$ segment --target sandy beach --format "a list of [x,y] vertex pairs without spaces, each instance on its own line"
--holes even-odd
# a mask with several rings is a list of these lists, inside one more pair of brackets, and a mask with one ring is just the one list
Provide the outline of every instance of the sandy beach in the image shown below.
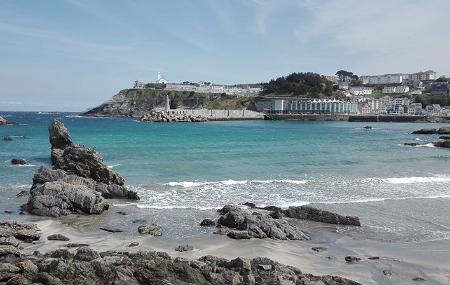
[[[35,250],[46,252],[65,247],[67,243],[84,243],[98,251],[163,251],[174,257],[182,257],[190,259],[196,259],[203,256],[210,255],[232,259],[238,257],[267,257],[284,264],[294,266],[305,272],[320,275],[328,274],[341,276],[365,284],[415,284],[414,278],[419,277],[425,279],[419,284],[448,284],[450,276],[450,242],[445,240],[411,243],[413,242],[400,242],[378,241],[364,237],[361,233],[365,229],[351,229],[347,227],[291,219],[290,221],[308,232],[311,236],[311,241],[285,241],[265,239],[235,240],[222,235],[214,234],[215,227],[201,227],[197,225],[202,218],[217,218],[218,214],[213,211],[194,211],[190,210],[174,215],[166,210],[154,210],[140,209],[133,205],[114,207],[101,215],[85,216],[70,216],[59,219],[52,219],[27,216],[26,220],[36,222],[42,233],[42,238],[30,245],[24,244],[23,252],[31,254]],[[164,229],[163,237],[140,235],[137,231],[138,222],[132,223],[137,220],[152,222],[159,220]],[[70,238],[70,242],[58,241],[49,241],[46,237],[52,234],[62,234]],[[175,251],[175,246],[186,244],[194,246],[194,251],[181,252]],[[349,255],[361,258],[358,263],[348,263],[343,259]],[[111,233],[98,229],[105,226],[115,229],[123,230],[123,232]],[[325,249],[318,252],[311,249],[318,246]],[[138,242],[139,246],[129,247],[130,242]],[[161,217],[167,217],[167,223],[161,222]],[[181,226],[175,228],[171,227],[174,223]],[[185,224],[179,223],[184,220]]]

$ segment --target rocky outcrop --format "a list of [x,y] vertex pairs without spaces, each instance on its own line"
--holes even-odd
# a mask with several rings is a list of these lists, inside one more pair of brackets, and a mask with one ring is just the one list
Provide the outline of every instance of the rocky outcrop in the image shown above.
[[422,129],[412,132],[412,134],[435,134],[446,135],[450,134],[450,128],[448,127],[443,127],[438,129],[432,128],[426,128]]
[[26,209],[31,213],[36,215],[57,217],[67,215],[74,213],[93,214],[99,214],[108,209],[109,205],[104,199],[99,192],[94,191],[90,188],[88,186],[76,183],[70,183],[63,181],[53,181],[38,185],[30,190],[30,195]]
[[204,122],[208,121],[207,117],[182,114],[173,114],[165,112],[157,112],[142,116],[139,121],[146,122]]
[[450,148],[450,140],[444,140],[442,141],[434,142],[433,145],[437,147],[446,148]]
[[341,277],[328,275],[318,276],[307,274],[296,268],[280,264],[268,258],[260,257],[250,259],[240,258],[229,260],[212,256],[205,256],[196,260],[190,260],[182,258],[172,259],[167,253],[150,251],[133,253],[123,252],[103,252],[99,253],[87,247],[80,247],[73,255],[69,250],[59,249],[44,255],[37,253],[32,256],[19,256],[9,255],[8,259],[0,256],[2,277],[1,281],[7,284],[66,284],[70,285],[79,284],[157,284],[166,285],[197,284],[210,285],[241,284],[245,285],[258,284],[272,284],[276,285],[289,284],[359,285],[359,283]]
[[162,232],[163,230],[161,226],[155,224],[152,224],[148,225],[140,225],[138,228],[138,232],[141,234],[145,234],[155,236],[162,236]]
[[344,225],[361,226],[360,221],[358,217],[350,216],[344,216],[334,213],[328,211],[322,210],[308,206],[301,206],[297,207],[290,207],[286,210],[283,211],[286,216],[292,218],[314,221],[333,224]]
[[0,125],[6,125],[7,124],[7,120],[0,116]]
[[14,165],[26,165],[28,164],[26,160],[24,159],[18,158],[14,158],[12,159],[11,160],[11,164]]
[[86,148],[85,146],[73,144],[70,136],[64,125],[56,119],[49,127],[50,141],[52,148],[52,161],[55,169],[61,169],[73,174],[107,184],[111,184],[124,185],[124,179],[118,174],[111,170],[103,163],[103,159],[101,155],[93,149]]
[[28,242],[32,241],[39,240],[41,235],[40,236],[39,230],[36,225],[37,224],[28,223],[13,221],[0,221],[0,238],[9,238],[13,237],[19,240]]
[[[55,120],[49,127],[49,135],[52,148],[51,157],[55,169],[60,169],[72,175],[67,178],[72,182],[75,180],[82,180],[73,175],[93,180],[97,183],[94,188],[106,198],[116,198],[139,199],[136,192],[126,189],[123,177],[108,168],[104,162],[102,156],[97,152],[82,145],[73,144],[72,140],[68,131],[62,123]],[[86,182],[86,180],[82,183],[92,185],[92,181]],[[65,180],[66,178],[60,178],[57,180]]]
[[270,216],[256,212],[250,212],[249,210],[234,206],[226,205],[221,211],[222,215],[217,222],[219,229],[216,233],[225,234],[229,237],[237,239],[260,238],[266,238],[284,240],[306,240],[310,237],[295,226],[284,220],[274,219]]
[[107,184],[93,180],[93,179],[81,177],[77,175],[67,173],[66,171],[60,169],[58,170],[51,170],[44,167],[40,167],[35,174],[33,178],[33,188],[40,184],[43,184],[47,182],[62,181],[73,184],[84,185],[91,189],[100,193],[103,197],[108,199],[113,198],[126,198],[131,199],[138,200],[139,198],[136,192],[129,190],[124,186],[119,185],[115,184]]

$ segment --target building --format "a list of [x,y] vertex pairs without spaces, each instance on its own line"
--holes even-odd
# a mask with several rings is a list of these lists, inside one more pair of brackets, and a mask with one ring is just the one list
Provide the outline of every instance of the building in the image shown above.
[[274,113],[297,114],[305,113],[322,114],[355,114],[358,112],[357,103],[350,102],[337,100],[330,100],[308,99],[279,99],[272,102],[271,112]]
[[383,87],[382,93],[385,94],[401,94],[409,92],[409,86],[404,85],[400,85],[398,86],[387,86]]
[[137,80],[134,82],[133,88],[136,89],[144,89],[145,87],[145,83],[141,82]]
[[357,96],[367,95],[371,95],[373,91],[373,88],[367,87],[352,87],[349,89],[349,93],[352,95]]
[[405,113],[405,109],[407,112],[408,107],[410,104],[410,99],[406,98],[396,98],[392,99],[392,113],[398,114],[402,114]]
[[423,113],[422,103],[411,103],[409,106],[408,111],[408,115],[422,115]]
[[447,82],[434,82],[432,83],[431,84],[431,91],[432,95],[446,95],[450,94],[449,87],[449,83]]
[[425,109],[428,115],[434,116],[438,116],[441,115],[443,110],[439,104],[433,104],[431,105],[427,105]]
[[407,75],[401,74],[386,74],[382,75],[364,76],[359,77],[363,85],[384,85],[397,84],[401,84]]
[[430,70],[423,72],[419,72],[413,73],[408,75],[408,80],[415,82],[420,81],[429,81],[438,79],[438,76],[436,72],[432,70]]
[[157,72],[157,79],[156,83],[159,84],[167,84],[168,82],[161,73],[162,72]]

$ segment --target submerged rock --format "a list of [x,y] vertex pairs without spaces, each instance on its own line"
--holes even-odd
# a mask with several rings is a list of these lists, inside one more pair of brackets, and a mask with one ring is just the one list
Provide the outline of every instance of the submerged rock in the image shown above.
[[229,237],[239,239],[245,239],[249,237],[260,238],[266,238],[286,240],[306,240],[310,237],[295,226],[284,220],[275,219],[268,215],[264,215],[256,212],[252,213],[246,209],[234,206],[228,205],[221,209],[222,216],[218,220],[218,225],[227,228],[217,233],[223,233],[228,235]]
[[14,165],[26,165],[28,164],[26,160],[24,159],[17,158],[13,158],[12,160],[11,158],[11,164]]
[[434,128],[423,128],[425,129],[416,130],[418,131],[413,131],[412,134],[436,134],[437,132],[438,131]]
[[440,128],[437,130],[437,134],[446,135],[450,134],[450,127],[442,127],[444,128]]
[[75,255],[64,249],[59,249],[44,255],[38,254],[31,256],[16,256],[1,265],[2,281],[8,284],[102,284],[192,284],[214,285],[237,284],[314,284],[337,285],[356,285],[360,283],[336,276],[317,276],[302,273],[299,269],[281,264],[267,258],[259,257],[250,259],[240,258],[229,260],[212,256],[205,256],[195,260],[180,258],[173,259],[164,252],[154,252],[150,251],[133,253],[125,252],[107,252],[99,253],[88,247],[83,247],[76,250]]
[[3,141],[11,141],[14,139],[10,136],[4,136],[3,139]]
[[354,216],[343,216],[338,214],[323,210],[318,209],[308,206],[293,206],[284,211],[284,212],[287,217],[320,222],[333,224],[344,225],[361,226],[359,218]]
[[446,148],[450,148],[450,140],[446,140],[442,141],[434,142],[433,145],[437,147]]
[[180,245],[175,248],[175,251],[181,252],[192,251],[194,249],[193,246],[186,244],[184,245]]
[[353,256],[346,256],[345,259],[346,262],[349,263],[355,263],[360,261],[361,259],[361,258]]
[[216,224],[213,220],[209,219],[203,219],[201,223],[200,222],[200,226],[208,227],[209,226],[215,226]]

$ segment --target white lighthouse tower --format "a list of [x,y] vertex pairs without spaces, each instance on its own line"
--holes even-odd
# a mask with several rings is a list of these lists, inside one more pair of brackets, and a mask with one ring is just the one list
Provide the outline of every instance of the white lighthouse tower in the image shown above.
[[157,79],[156,83],[161,84],[167,84],[168,82],[161,73],[161,72],[158,71],[157,74]]

